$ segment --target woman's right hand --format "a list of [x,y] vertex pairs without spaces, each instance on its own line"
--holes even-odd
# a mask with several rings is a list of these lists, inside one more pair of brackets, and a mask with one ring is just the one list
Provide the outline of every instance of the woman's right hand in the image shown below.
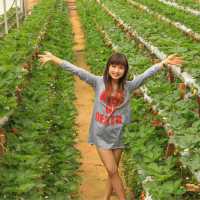
[[63,60],[57,57],[51,53],[47,51],[44,51],[44,52],[43,56],[42,54],[38,55],[39,59],[42,64],[42,65],[49,61],[53,62],[55,64],[61,64]]
[[38,55],[39,59],[42,64],[42,65],[49,61],[52,61],[53,57],[53,54],[47,51],[43,52],[46,54],[41,55],[43,54]]
[[174,65],[180,65],[184,63],[183,59],[181,58],[183,57],[177,56],[177,54],[172,54],[170,55],[161,62],[163,64],[169,65],[167,64]]

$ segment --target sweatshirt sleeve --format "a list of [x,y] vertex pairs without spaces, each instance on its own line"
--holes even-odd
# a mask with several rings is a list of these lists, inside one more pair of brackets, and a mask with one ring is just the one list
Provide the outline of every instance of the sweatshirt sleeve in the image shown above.
[[96,87],[97,79],[98,76],[95,75],[89,72],[82,68],[76,66],[69,62],[65,60],[63,60],[63,61],[60,65],[62,68],[67,70],[71,72],[75,75],[79,76],[79,78],[89,84],[95,88]]
[[135,90],[136,89],[142,85],[146,79],[152,76],[163,68],[162,67],[158,62],[157,64],[155,64],[149,68],[143,73],[137,76],[132,80],[129,83],[129,87],[131,91]]

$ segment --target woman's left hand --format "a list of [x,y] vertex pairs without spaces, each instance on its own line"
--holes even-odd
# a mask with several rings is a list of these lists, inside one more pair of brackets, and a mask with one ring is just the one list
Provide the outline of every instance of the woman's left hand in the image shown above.
[[160,63],[164,64],[169,65],[167,64],[174,65],[179,65],[183,64],[183,59],[180,57],[176,55],[178,54],[174,54],[170,55]]

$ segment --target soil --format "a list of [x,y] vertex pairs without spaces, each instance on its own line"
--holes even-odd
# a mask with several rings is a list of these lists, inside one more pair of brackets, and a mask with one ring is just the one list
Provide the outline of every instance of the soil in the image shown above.
[[39,1],[40,0],[28,0],[27,4],[28,10],[31,10],[35,4],[36,5]]

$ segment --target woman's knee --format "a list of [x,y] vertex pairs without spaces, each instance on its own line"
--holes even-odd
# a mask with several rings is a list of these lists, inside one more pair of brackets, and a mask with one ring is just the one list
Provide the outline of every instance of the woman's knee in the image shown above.
[[113,154],[112,150],[107,150],[99,148],[97,148],[97,151],[107,171],[109,177],[110,175],[110,177],[118,173],[118,167],[115,159],[114,152]]
[[118,174],[118,169],[117,165],[113,165],[115,166],[110,166],[106,167],[107,172],[109,177],[113,177],[114,175]]

